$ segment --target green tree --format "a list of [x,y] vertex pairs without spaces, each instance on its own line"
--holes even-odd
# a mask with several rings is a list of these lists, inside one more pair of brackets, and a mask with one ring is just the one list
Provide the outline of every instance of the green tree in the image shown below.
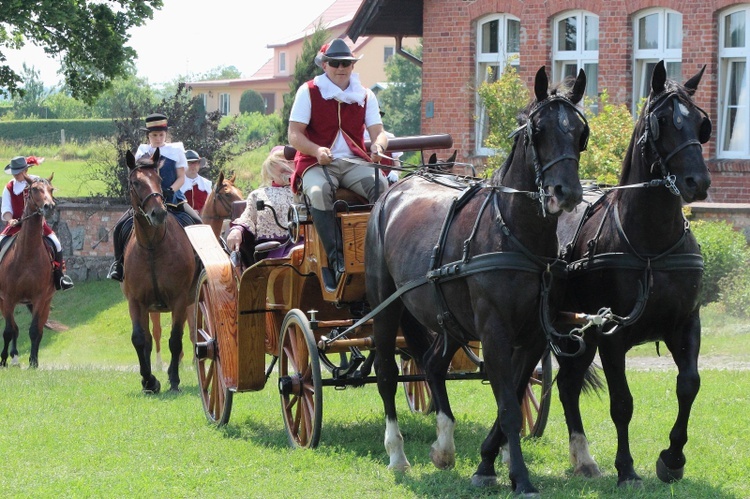
[[283,100],[284,104],[281,115],[282,119],[275,140],[276,144],[286,144],[288,141],[288,131],[289,117],[296,93],[299,87],[316,76],[322,73],[322,69],[315,65],[314,59],[323,44],[327,41],[329,34],[327,30],[318,25],[313,33],[304,40],[301,56],[296,60],[294,68],[294,74],[289,86],[290,92],[284,95]]
[[119,77],[113,80],[111,87],[106,90],[97,98],[92,107],[92,113],[94,117],[114,119],[128,114],[134,108],[139,115],[144,116],[151,112],[157,100],[152,89],[144,78],[138,78],[134,73],[123,77]]
[[92,112],[91,107],[80,101],[75,99],[64,91],[60,90],[50,94],[45,100],[45,105],[49,112],[49,117],[56,119],[77,119],[88,118],[92,116]]
[[[387,63],[385,70],[389,86],[379,92],[377,97],[381,110],[385,113],[383,119],[385,129],[399,136],[418,135],[421,131],[421,102],[422,68],[402,56],[396,55]],[[420,40],[418,47],[414,50],[413,55],[418,58],[422,58],[422,45]]]
[[13,98],[13,110],[16,118],[47,118],[44,106],[44,101],[48,94],[40,78],[39,71],[33,67],[29,67],[24,63],[23,65],[22,78],[24,82],[23,93],[16,94]]
[[[129,63],[137,56],[135,50],[128,46],[131,28],[143,25],[147,20],[152,19],[154,10],[162,7],[162,0],[114,0],[80,1],[41,0],[33,2],[15,0],[2,3],[0,22],[0,63],[5,61],[4,49],[21,49],[28,41],[44,48],[47,55],[61,59],[61,71],[72,96],[88,103],[93,102],[96,96],[109,86],[112,79],[125,74]],[[15,95],[24,92],[21,87],[22,79],[8,64],[0,64],[0,93],[4,95]]]
[[488,159],[488,170],[493,170],[501,165],[510,153],[514,139],[509,136],[518,126],[518,114],[528,103],[530,94],[513,65],[507,64],[502,72],[496,80],[492,81],[496,74],[480,85],[478,92],[487,114],[489,135],[485,141],[486,146],[495,150],[496,154]]
[[257,92],[251,89],[242,92],[239,107],[240,113],[252,113],[256,112],[261,114],[265,113],[266,106],[263,97]]
[[228,79],[237,79],[241,78],[241,71],[232,65],[229,66],[217,66],[195,77],[199,81],[227,80]]

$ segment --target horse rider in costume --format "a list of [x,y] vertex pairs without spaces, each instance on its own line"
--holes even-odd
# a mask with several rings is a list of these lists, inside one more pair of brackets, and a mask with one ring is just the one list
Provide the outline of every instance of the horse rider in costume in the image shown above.
[[[169,211],[178,213],[183,212],[187,214],[194,224],[201,224],[202,220],[198,214],[186,201],[185,194],[180,190],[186,178],[187,159],[184,147],[181,142],[167,142],[168,120],[164,114],[156,113],[146,116],[146,126],[142,130],[147,133],[149,143],[140,145],[135,155],[136,161],[145,156],[152,157],[157,148],[162,159],[159,169],[159,174],[162,180],[161,186],[164,201]],[[115,225],[113,239],[115,258],[107,277],[121,282],[123,278],[123,256],[125,244],[132,231],[133,221],[133,212],[130,208]]]
[[[29,186],[26,180],[28,167],[39,164],[45,159],[32,156],[28,157],[19,156],[12,159],[10,163],[6,166],[4,172],[13,175],[13,179],[5,186],[2,196],[2,218],[7,224],[0,236],[0,242],[5,238],[16,234],[21,230],[22,218],[25,204],[24,195]],[[64,274],[64,265],[62,247],[58,238],[45,219],[43,225],[43,235],[51,242],[54,249],[53,280],[56,290],[64,290],[72,288],[74,284],[71,278]],[[29,177],[38,178],[33,176]]]

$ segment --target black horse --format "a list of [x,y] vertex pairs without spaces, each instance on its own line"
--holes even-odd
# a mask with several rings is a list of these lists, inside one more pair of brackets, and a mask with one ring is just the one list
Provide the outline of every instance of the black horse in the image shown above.
[[560,218],[560,241],[567,243],[566,257],[570,260],[565,310],[598,313],[602,307],[610,307],[613,320],[598,334],[585,334],[587,347],[582,357],[559,357],[558,386],[569,432],[571,461],[576,474],[600,476],[599,468],[589,453],[579,408],[579,396],[598,347],[610,394],[610,413],[617,430],[618,445],[615,463],[619,484],[640,485],[641,479],[635,472],[629,446],[628,426],[633,413],[633,401],[626,379],[626,352],[635,345],[662,340],[673,356],[679,372],[677,379],[678,416],[670,434],[670,447],[662,452],[657,463],[657,474],[664,482],[681,479],[685,462],[683,448],[687,440],[687,426],[691,407],[701,385],[697,369],[701,332],[698,296],[701,285],[703,262],[698,245],[682,213],[682,203],[705,199],[711,182],[700,144],[709,141],[712,125],[706,114],[692,100],[705,67],[682,86],[667,79],[663,61],[656,65],[651,82],[651,92],[636,124],[624,162],[619,184],[588,207],[580,224],[572,215],[566,215]]
[[443,174],[418,173],[402,180],[381,197],[371,213],[366,239],[366,278],[368,299],[375,311],[382,307],[374,319],[377,382],[386,413],[385,444],[392,470],[411,467],[404,453],[395,407],[398,370],[394,357],[396,335],[400,325],[411,353],[424,367],[436,407],[438,436],[430,455],[437,468],[450,468],[455,462],[453,431],[455,423],[446,392],[445,379],[451,357],[466,340],[481,340],[485,367],[498,407],[497,418],[481,449],[482,460],[472,480],[478,486],[497,482],[494,464],[501,445],[508,443],[510,451],[510,478],[517,493],[535,493],[519,446],[522,418],[519,403],[532,372],[543,353],[547,342],[539,320],[543,299],[540,289],[548,290],[555,265],[558,252],[556,229],[559,212],[572,210],[582,199],[582,189],[578,176],[579,157],[588,139],[588,125],[574,104],[581,100],[587,80],[582,70],[569,91],[553,90],[548,96],[548,80],[543,66],[535,75],[535,100],[522,112],[511,156],[489,182],[457,182],[453,189]]

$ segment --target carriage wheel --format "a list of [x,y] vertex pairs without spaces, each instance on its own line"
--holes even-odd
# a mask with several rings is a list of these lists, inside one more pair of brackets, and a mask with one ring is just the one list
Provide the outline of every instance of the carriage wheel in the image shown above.
[[321,430],[322,414],[322,383],[319,356],[313,333],[307,318],[303,312],[294,308],[288,312],[281,326],[281,337],[279,353],[279,386],[282,414],[290,442],[294,447],[313,448],[318,445]]
[[196,360],[195,364],[198,376],[199,390],[205,414],[209,422],[222,426],[228,422],[230,417],[234,392],[227,388],[222,368],[217,336],[216,326],[212,319],[212,301],[208,290],[206,270],[203,270],[199,278],[196,296],[195,319],[197,338],[195,349]]
[[[434,410],[434,406],[431,391],[426,381],[404,381],[403,386],[409,408],[414,413],[431,414]],[[423,375],[424,371],[420,368],[412,357],[401,355],[401,369],[403,375]]]
[[521,432],[522,436],[527,437],[534,438],[542,436],[548,420],[551,398],[552,376],[552,368],[551,355],[546,353],[541,362],[536,368],[530,379],[526,389],[526,393],[521,404],[523,425]]

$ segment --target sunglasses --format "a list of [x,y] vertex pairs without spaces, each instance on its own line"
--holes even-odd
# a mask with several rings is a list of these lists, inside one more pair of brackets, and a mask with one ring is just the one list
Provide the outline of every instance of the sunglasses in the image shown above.
[[344,60],[345,61],[337,60],[330,60],[326,62],[329,63],[327,64],[334,68],[339,68],[340,66],[344,68],[348,68],[349,66],[353,65],[354,61]]

